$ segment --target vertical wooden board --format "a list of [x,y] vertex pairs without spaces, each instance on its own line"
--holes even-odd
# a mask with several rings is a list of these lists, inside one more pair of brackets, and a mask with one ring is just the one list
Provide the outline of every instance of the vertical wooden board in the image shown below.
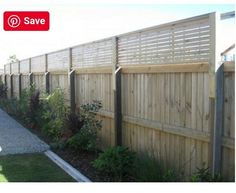
[[83,95],[81,94],[83,94],[82,89],[83,91],[83,84],[82,75],[76,75],[78,76],[79,84],[78,92],[79,92],[78,96],[79,96],[77,103],[78,103],[78,107],[80,107],[82,103],[81,104]]
[[131,85],[129,85],[130,91],[130,116],[132,116],[133,118],[134,114],[134,83],[133,78],[134,80],[134,74],[130,74],[130,80],[129,84]]
[[173,113],[174,119],[174,125],[179,126],[181,126],[180,119],[180,73],[175,73],[174,82],[174,86],[175,84],[174,88],[175,88],[173,99],[174,97],[174,115]]
[[197,123],[197,73],[192,73],[192,96],[191,105],[192,109],[191,118],[191,127],[192,129],[196,129]]
[[140,134],[141,148],[141,152],[144,153],[146,152],[146,146],[145,148],[146,143],[145,145],[146,140],[145,136],[146,132],[145,134],[145,128],[144,127],[140,127],[140,132],[141,136]]
[[134,110],[133,115],[135,117],[137,117],[138,111],[138,107],[137,109],[138,103],[137,99],[138,97],[138,90],[137,85],[138,87],[137,81],[138,83],[137,78],[137,74],[133,74],[133,92],[134,90],[133,95],[134,95],[133,104],[133,112]]
[[180,126],[185,127],[186,127],[186,110],[185,105],[186,107],[186,94],[185,96],[186,92],[185,93],[186,89],[186,73],[181,73],[180,76]]
[[156,115],[155,120],[159,122],[161,121],[161,102],[160,98],[162,90],[161,92],[161,79],[160,74],[157,74],[155,75],[156,79],[154,86],[156,91],[155,96],[153,96],[154,99],[156,104],[155,104],[156,106],[156,110],[155,108]]
[[144,80],[145,78],[144,85],[144,94],[143,92],[144,100],[144,114],[143,118],[146,119],[148,119],[148,99],[149,101],[148,94],[149,94],[148,91],[149,77],[149,75],[148,74],[144,74]]
[[196,171],[197,162],[197,158],[196,155],[197,157],[197,153],[196,140],[195,139],[191,139],[190,141],[191,153],[191,175]]
[[126,145],[126,122],[123,121],[122,124],[122,143],[125,147]]
[[123,74],[122,77],[123,77],[122,81],[123,79],[122,83],[123,81],[122,90],[123,97],[122,102],[123,106],[122,107],[122,113],[123,115],[127,115],[128,98],[127,85],[127,74]]
[[164,132],[160,132],[160,160],[164,163],[166,163],[166,134]]
[[109,93],[109,74],[104,74],[105,80],[105,96],[106,106],[106,110],[109,111],[110,110],[110,106]]
[[235,138],[235,73],[231,73],[230,82],[230,94],[231,104],[230,108],[231,106],[230,111],[231,116],[230,123],[230,136],[231,138]]
[[131,134],[132,133],[131,137],[132,143],[132,150],[135,151],[136,149],[136,138],[135,125],[133,124],[131,124],[131,132],[132,130]]
[[186,143],[185,140],[187,138],[183,137],[179,137],[179,164],[178,169],[182,176],[183,173],[184,175],[184,167],[183,167],[185,163],[185,147],[186,149],[185,144]]
[[111,129],[110,124],[111,126],[110,122],[110,118],[106,117],[107,127],[107,137],[106,135],[107,139],[107,147],[110,147],[112,142],[111,139]]
[[176,148],[175,155],[176,165],[176,169],[179,170],[181,162],[181,157],[180,159],[182,149],[180,148],[184,148],[180,145],[182,145],[181,141],[183,137],[179,136],[180,135],[175,135],[175,148],[176,146],[175,150]]
[[111,146],[115,146],[116,144],[115,145],[116,139],[115,140],[116,136],[116,135],[114,127],[114,119],[111,119],[110,122],[111,126],[110,124],[111,130]]
[[203,129],[203,98],[204,94],[203,79],[203,73],[198,73],[197,76],[197,119],[196,117],[197,121],[197,122],[196,126],[198,130],[202,131]]
[[154,129],[150,129],[149,127],[149,135],[148,136],[149,140],[148,143],[149,141],[148,147],[148,151],[150,156],[154,158],[154,150],[153,143],[155,130]]
[[165,95],[164,91],[165,87],[164,89],[165,83],[165,75],[163,74],[158,74],[159,78],[158,81],[159,79],[158,88],[158,98],[157,98],[159,106],[158,104],[158,110],[159,114],[158,118],[158,122],[164,123],[165,121],[165,99],[164,101]]
[[175,74],[173,73],[171,74],[170,75],[170,88],[171,86],[170,91],[170,124],[172,125],[176,124],[174,123],[175,119],[175,112],[176,114],[175,109]]
[[202,142],[202,163],[205,167],[209,167],[209,143],[207,142]]
[[229,158],[229,152],[228,148],[224,147],[222,149],[222,164],[221,169],[222,167],[221,171],[222,169],[222,176],[225,178],[227,178],[228,174]]
[[209,91],[209,75],[208,73],[204,73],[203,77],[204,81],[203,87],[204,92],[203,105],[203,131],[208,132],[209,132],[209,93],[208,95]]
[[154,75],[150,74],[146,75],[148,76],[147,89],[146,98],[147,96],[147,110],[146,115],[147,113],[147,118],[145,119],[152,120],[152,112],[153,108],[152,99],[153,95],[152,84],[152,80]]
[[229,152],[229,161],[230,159],[229,164],[229,171],[228,180],[233,181],[234,183],[235,179],[235,149],[230,149]]
[[230,97],[230,86],[229,88],[230,82],[230,73],[225,73],[224,80],[224,128],[223,135],[227,137],[230,136],[230,125],[231,115],[230,113],[232,99],[231,101]]
[[109,104],[110,102],[109,106],[109,110],[110,112],[114,112],[114,105],[113,96],[112,81],[112,77],[109,73],[108,77],[109,79],[109,86],[108,90],[109,94]]
[[160,121],[161,123],[165,123],[165,91],[164,93],[165,85],[165,74],[160,74],[160,78],[159,91],[160,96],[159,100],[161,105],[160,110]]
[[165,123],[169,124],[170,122],[170,87],[171,89],[170,82],[170,75],[169,73],[165,73],[165,78],[164,91],[163,91],[165,94],[165,99],[164,97],[165,103],[164,102],[165,106],[164,104],[165,108],[164,106],[165,109],[165,118],[164,123]]
[[158,120],[157,116],[158,110],[157,104],[158,102],[157,98],[158,96],[158,90],[157,86],[158,88],[157,81],[157,74],[155,74],[154,76],[153,74],[152,83],[152,94],[153,92],[152,96],[151,101],[152,99],[152,115],[151,120]]
[[142,103],[143,103],[141,94],[142,92],[142,88],[141,90],[142,86],[141,88],[142,84],[142,75],[140,74],[138,74],[138,117],[140,118],[142,114]]
[[191,140],[190,138],[186,138],[185,143],[185,164],[184,162],[183,166],[185,169],[185,174],[187,180],[190,176],[191,170]]
[[192,73],[187,73],[186,76],[186,82],[185,99],[186,103],[185,108],[186,108],[185,115],[186,122],[185,124],[187,128],[191,128],[191,123],[192,107]]
[[203,149],[202,142],[198,140],[196,140],[196,167],[199,168],[203,168],[203,163],[202,159],[203,161],[202,156],[203,154],[202,147]]
[[140,129],[138,125],[135,125],[135,130],[137,134],[137,140],[136,138],[137,142],[136,140],[136,146],[137,152],[140,152],[141,150],[140,137],[141,139],[140,130]]

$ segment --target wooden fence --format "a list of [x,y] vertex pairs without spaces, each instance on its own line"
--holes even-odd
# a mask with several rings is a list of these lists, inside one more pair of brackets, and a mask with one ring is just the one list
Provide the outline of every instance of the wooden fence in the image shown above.
[[5,74],[4,79],[9,89],[8,96],[19,97],[21,90],[29,86],[32,81],[41,92],[51,92],[58,87],[64,89],[66,100],[73,110],[83,104],[98,100],[102,101],[103,107],[98,117],[103,121],[103,126],[99,134],[102,148],[117,145],[124,145],[135,151],[153,156],[183,171],[187,177],[194,173],[197,167],[202,168],[204,164],[212,169],[213,173],[221,172],[227,180],[234,180],[234,154],[235,150],[234,143],[235,134],[234,115],[234,91],[235,75],[233,63],[221,64],[224,70],[219,71],[220,80],[224,80],[220,88],[217,76],[220,58],[217,40],[217,24],[218,20],[216,12],[203,15],[128,33],[113,37],[26,59],[19,62],[5,65]]

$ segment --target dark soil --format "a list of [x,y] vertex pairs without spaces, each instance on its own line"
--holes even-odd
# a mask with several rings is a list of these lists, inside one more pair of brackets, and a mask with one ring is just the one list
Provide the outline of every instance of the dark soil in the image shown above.
[[[40,138],[40,139],[44,141],[51,146],[51,150],[58,155],[67,162],[77,169],[92,181],[95,182],[106,182],[110,181],[108,176],[104,175],[102,175],[98,172],[95,169],[92,165],[92,161],[94,161],[98,156],[100,152],[96,152],[82,151],[73,151],[69,148],[60,148],[62,149],[54,148],[53,145],[52,140],[41,132],[38,128],[34,128],[33,130],[31,127],[29,130]],[[25,125],[23,125],[27,128],[29,128]]]
[[103,175],[102,175],[98,172],[93,167],[91,163],[93,161],[97,158],[98,154],[98,153],[83,151],[76,152],[72,151],[69,149],[65,149],[61,150],[61,149],[59,150],[52,150],[56,153],[62,158],[72,165],[74,167],[80,171],[93,182],[104,182],[109,181],[109,178],[107,176]]

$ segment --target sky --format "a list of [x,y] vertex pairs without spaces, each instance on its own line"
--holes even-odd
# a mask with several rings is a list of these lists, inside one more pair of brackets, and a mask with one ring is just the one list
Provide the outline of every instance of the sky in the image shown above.
[[[30,0],[0,0],[0,20],[3,21],[3,11],[49,11],[51,19],[50,22],[50,30],[45,32],[22,32],[4,31],[1,22],[0,23],[0,69],[7,63],[8,56],[15,54],[19,60],[30,57],[65,48],[83,43],[92,41],[112,36],[139,29],[156,25],[181,19],[217,11],[221,13],[235,10],[234,4],[177,4],[179,5],[171,4],[166,5],[162,4],[131,4],[105,3],[101,4],[89,3],[85,4],[70,0],[42,0],[37,2]],[[229,19],[221,22],[223,26],[224,32],[221,37],[223,50],[235,42],[234,36],[235,32],[235,19]]]

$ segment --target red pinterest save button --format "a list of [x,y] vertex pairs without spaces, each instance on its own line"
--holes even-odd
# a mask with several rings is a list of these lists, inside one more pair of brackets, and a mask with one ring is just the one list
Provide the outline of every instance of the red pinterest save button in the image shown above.
[[45,11],[8,11],[4,12],[4,30],[7,31],[47,31],[49,30],[50,22],[50,16],[49,12]]

